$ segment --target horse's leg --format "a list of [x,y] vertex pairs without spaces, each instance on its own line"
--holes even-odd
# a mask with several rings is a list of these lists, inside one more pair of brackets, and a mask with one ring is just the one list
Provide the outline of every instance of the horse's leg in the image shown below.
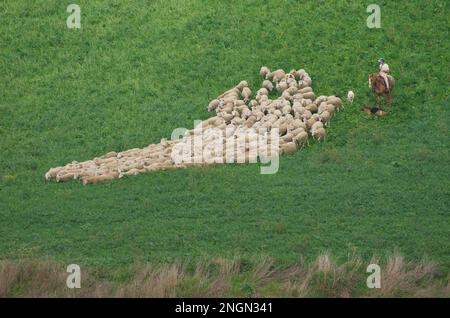
[[377,94],[376,97],[376,106],[380,109],[381,109],[380,100],[380,95]]
[[394,91],[393,88],[390,92],[389,97],[389,102],[390,110],[392,110],[392,106]]

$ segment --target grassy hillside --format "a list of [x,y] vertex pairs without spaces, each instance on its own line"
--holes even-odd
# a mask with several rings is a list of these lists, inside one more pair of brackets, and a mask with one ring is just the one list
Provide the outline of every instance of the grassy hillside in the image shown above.
[[[130,264],[136,260],[166,262],[204,257],[273,257],[278,264],[293,265],[301,256],[312,260],[323,250],[343,258],[352,251],[367,257],[400,251],[407,259],[416,260],[426,257],[438,262],[446,269],[450,268],[449,155],[449,80],[448,1],[377,1],[382,9],[382,29],[368,29],[366,8],[372,1],[150,1],[77,1],[81,8],[81,30],[69,30],[66,26],[66,1],[14,1],[0,2],[1,33],[0,74],[0,259],[46,258],[92,266],[113,266]],[[192,127],[194,120],[212,116],[205,111],[208,101],[245,78],[253,89],[260,86],[259,68],[264,64],[272,68],[305,68],[312,77],[314,90],[319,94],[345,94],[351,88],[356,94],[355,102],[334,118],[326,141],[281,159],[279,172],[274,175],[260,175],[258,165],[231,165],[152,173],[92,186],[82,186],[78,181],[61,184],[45,181],[43,177],[48,168],[76,160],[86,160],[107,152],[145,146],[171,134],[175,127]],[[385,57],[397,82],[393,113],[387,118],[370,120],[359,110],[363,103],[373,102],[367,87],[367,73],[377,70],[376,58]]]

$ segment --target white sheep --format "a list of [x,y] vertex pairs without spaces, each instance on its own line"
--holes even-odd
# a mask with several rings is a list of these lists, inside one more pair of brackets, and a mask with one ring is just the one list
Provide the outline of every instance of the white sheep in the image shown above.
[[302,131],[301,131],[293,137],[293,141],[298,145],[300,146],[304,145],[308,143],[308,135],[304,130]]
[[260,70],[260,74],[263,78],[267,78],[266,77],[270,72],[269,68],[265,66],[262,66]]
[[313,132],[312,133],[313,138],[314,138],[319,141],[323,140],[325,138],[326,132],[324,128],[319,128],[317,129]]
[[262,84],[262,87],[268,89],[266,90],[271,91],[273,90],[273,86],[272,82],[268,80],[264,80]]
[[[292,154],[296,152],[298,148],[296,142],[291,142],[293,141],[289,142],[288,142],[282,145],[281,146],[281,153],[284,154]],[[292,141],[292,138],[291,139]]]
[[324,111],[319,115],[320,117],[320,121],[324,123],[327,126],[329,126],[330,121],[331,117],[331,115],[328,111]]
[[327,102],[329,104],[331,104],[335,106],[338,110],[339,112],[339,109],[342,105],[342,101],[339,97],[335,96],[329,96]]
[[290,114],[292,110],[291,106],[290,105],[286,105],[282,107],[282,110],[281,110],[284,115]]
[[353,103],[354,96],[354,92],[350,90],[347,95],[347,100],[351,103]]
[[213,100],[209,103],[207,108],[208,112],[210,112],[217,109],[218,108],[220,104],[220,100],[219,99],[215,99]]
[[316,121],[311,127],[311,131],[313,134],[315,130],[319,128],[324,128],[324,126],[322,122],[320,121]]
[[288,85],[286,81],[286,80],[283,79],[279,81],[276,85],[276,90],[280,93],[284,92],[288,87]]
[[[263,66],[260,71],[261,76],[265,79],[257,93],[255,99],[250,100],[252,93],[245,80],[225,92],[217,98],[208,103],[208,111],[215,111],[216,115],[201,122],[204,133],[202,138],[203,146],[193,144],[194,129],[187,130],[182,140],[167,140],[163,138],[160,143],[149,145],[142,149],[136,148],[118,153],[110,152],[98,158],[80,163],[73,162],[65,166],[51,169],[45,174],[46,179],[55,178],[59,182],[76,178],[82,180],[86,184],[109,180],[120,177],[152,171],[206,164],[202,156],[186,153],[190,159],[199,159],[200,161],[187,164],[176,164],[171,158],[173,147],[179,142],[190,143],[194,150],[206,150],[214,141],[213,135],[208,135],[208,131],[218,130],[225,137],[226,143],[234,144],[237,135],[251,128],[257,131],[260,136],[266,136],[271,129],[278,129],[279,139],[279,146],[276,150],[286,154],[293,153],[301,146],[308,143],[308,128],[312,136],[319,141],[324,139],[326,133],[325,129],[334,113],[335,109],[342,106],[342,101],[336,96],[322,96],[316,97],[311,86],[311,78],[305,70],[292,70],[287,74],[281,69],[271,72],[267,67]],[[281,94],[276,100],[269,99],[269,94],[276,87]],[[246,163],[250,160],[249,151],[251,147],[247,145],[243,151]],[[355,94],[350,90],[346,98],[352,103]],[[257,141],[256,137],[247,137],[248,141],[252,140]]]
[[286,75],[284,70],[280,69],[277,70],[273,72],[271,72],[266,75],[266,79],[271,79],[272,81],[276,83],[282,80],[285,76]]
[[243,97],[245,102],[249,102],[248,101],[250,97],[252,92],[251,91],[248,87],[244,87],[242,90],[242,97]]
[[244,80],[243,80],[235,87],[238,88],[240,90],[241,90],[245,87],[248,87],[248,82]]
[[250,99],[249,106],[253,108],[258,106],[259,105],[257,101],[254,99],[252,99],[251,101]]

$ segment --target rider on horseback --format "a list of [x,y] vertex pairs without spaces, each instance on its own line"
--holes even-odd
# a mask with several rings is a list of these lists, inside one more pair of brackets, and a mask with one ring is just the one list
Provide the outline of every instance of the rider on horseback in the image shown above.
[[386,88],[388,92],[389,90],[389,79],[388,81],[389,67],[387,63],[386,64],[384,58],[380,58],[378,59],[379,65],[379,75],[382,76],[386,84]]

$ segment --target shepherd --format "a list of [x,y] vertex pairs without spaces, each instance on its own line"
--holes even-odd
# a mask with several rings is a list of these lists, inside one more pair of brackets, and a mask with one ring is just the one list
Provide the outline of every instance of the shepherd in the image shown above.
[[378,59],[379,65],[379,73],[373,73],[368,75],[369,83],[369,88],[371,88],[374,93],[376,97],[377,106],[380,107],[380,97],[383,96],[387,104],[391,107],[393,97],[394,85],[394,79],[389,73],[389,67],[383,58]]

